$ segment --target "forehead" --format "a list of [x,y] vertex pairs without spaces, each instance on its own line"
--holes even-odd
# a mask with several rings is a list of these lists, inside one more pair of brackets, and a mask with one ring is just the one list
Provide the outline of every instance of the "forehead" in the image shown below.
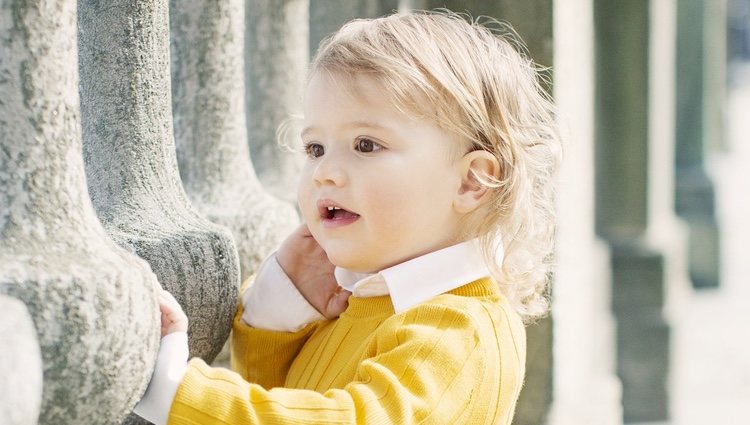
[[404,88],[387,77],[375,72],[359,71],[350,72],[337,70],[319,69],[312,73],[309,80],[305,96],[305,110],[311,110],[327,99],[333,99],[384,110],[389,110],[411,118],[434,120],[435,110],[424,94],[420,93],[415,87]]
[[411,115],[403,113],[399,108],[395,107],[395,103],[378,79],[365,75],[354,76],[326,73],[318,73],[310,79],[306,93],[304,107],[304,127],[302,135],[334,131],[341,131],[366,128],[393,131],[408,129],[417,124],[418,119]]
[[309,80],[305,94],[305,106],[313,109],[322,102],[327,102],[329,98],[331,102],[339,102],[356,103],[364,105],[385,106],[389,104],[391,100],[384,87],[377,78],[365,74],[361,75],[346,75],[340,72],[334,73],[324,71],[314,72]]

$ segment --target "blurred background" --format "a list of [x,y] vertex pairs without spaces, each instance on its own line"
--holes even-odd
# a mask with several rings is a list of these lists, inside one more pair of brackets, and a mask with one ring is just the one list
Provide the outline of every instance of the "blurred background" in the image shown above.
[[[635,424],[718,425],[750,424],[750,310],[746,306],[750,293],[750,252],[745,241],[750,240],[750,146],[745,139],[750,129],[750,0],[499,0],[495,1],[371,0],[343,1],[323,0],[253,1],[247,2],[247,120],[254,165],[263,184],[281,198],[288,198],[294,183],[295,165],[275,154],[271,142],[279,120],[268,120],[270,105],[281,102],[280,111],[295,113],[302,88],[292,83],[304,79],[304,67],[268,65],[282,62],[277,52],[297,52],[296,64],[307,62],[321,39],[352,18],[374,17],[396,10],[447,8],[477,17],[486,15],[511,23],[525,42],[532,59],[549,68],[550,90],[559,108],[559,123],[566,139],[565,160],[559,176],[559,221],[557,261],[552,292],[552,316],[530,327],[527,379],[514,424]],[[294,28],[293,33],[269,36],[274,24]],[[292,92],[287,101],[278,101],[281,88]]]

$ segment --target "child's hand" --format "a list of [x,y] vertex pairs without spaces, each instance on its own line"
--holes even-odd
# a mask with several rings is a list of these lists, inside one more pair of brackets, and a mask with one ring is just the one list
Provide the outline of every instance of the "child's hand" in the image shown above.
[[188,319],[177,300],[168,291],[158,288],[158,299],[161,315],[161,336],[162,338],[167,335],[176,332],[186,332],[188,328]]
[[277,261],[287,275],[307,301],[325,317],[329,319],[337,317],[346,309],[350,293],[339,286],[335,280],[334,271],[335,267],[329,260],[325,252],[316,241],[305,224],[296,229],[282,244],[277,253]]

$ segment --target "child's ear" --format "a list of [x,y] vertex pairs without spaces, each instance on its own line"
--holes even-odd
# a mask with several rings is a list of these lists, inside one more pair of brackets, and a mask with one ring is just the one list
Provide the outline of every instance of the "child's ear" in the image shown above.
[[485,201],[490,189],[479,180],[488,181],[499,177],[500,167],[498,160],[491,153],[484,150],[477,150],[468,153],[460,160],[459,167],[461,175],[461,184],[456,194],[454,201],[454,208],[460,213],[468,213],[476,209]]

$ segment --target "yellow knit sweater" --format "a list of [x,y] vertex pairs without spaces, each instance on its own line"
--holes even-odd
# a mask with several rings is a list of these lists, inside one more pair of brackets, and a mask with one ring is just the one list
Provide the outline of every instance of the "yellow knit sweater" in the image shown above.
[[193,359],[175,397],[169,416],[169,425],[227,424],[510,424],[524,374],[525,350],[525,330],[519,318],[492,280],[480,279],[395,315],[389,297],[350,298],[348,308],[338,319],[311,324],[296,333],[271,332],[248,327],[241,322],[242,307],[235,317],[232,344],[232,366],[237,373],[225,369],[208,367],[201,359]]

